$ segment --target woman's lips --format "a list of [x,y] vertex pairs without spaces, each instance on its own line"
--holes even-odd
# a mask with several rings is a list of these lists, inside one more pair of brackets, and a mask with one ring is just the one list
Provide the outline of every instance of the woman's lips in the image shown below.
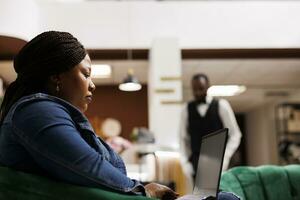
[[86,98],[89,104],[90,103],[92,102],[92,96],[87,96]]

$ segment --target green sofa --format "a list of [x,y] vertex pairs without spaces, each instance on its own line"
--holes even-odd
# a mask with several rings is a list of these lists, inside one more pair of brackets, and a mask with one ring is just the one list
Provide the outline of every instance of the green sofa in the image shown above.
[[226,191],[232,192],[240,196],[242,200],[300,200],[300,165],[275,166],[269,165],[263,165],[265,166],[253,167],[237,167],[233,168],[222,174],[220,185],[220,189]]
[[0,167],[0,199],[3,200],[151,200],[151,198],[140,196],[122,194],[102,189],[96,188],[92,188],[77,186],[69,184],[59,182],[42,177],[13,170],[5,167]]

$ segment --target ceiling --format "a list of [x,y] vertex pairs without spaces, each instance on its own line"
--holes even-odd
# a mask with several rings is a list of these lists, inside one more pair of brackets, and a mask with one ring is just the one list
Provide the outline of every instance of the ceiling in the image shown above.
[[[183,99],[185,101],[192,99],[190,84],[190,80],[193,74],[201,72],[207,74],[210,78],[211,84],[239,84],[247,86],[247,91],[240,95],[227,98],[230,102],[236,112],[246,112],[256,107],[275,100],[285,100],[290,96],[298,94],[300,90],[300,59],[295,58],[275,59],[270,59],[184,59],[182,63]],[[117,84],[121,82],[125,76],[129,68],[133,69],[135,74],[143,84],[147,83],[149,61],[145,60],[94,60],[93,63],[98,64],[103,63],[112,65],[112,77],[105,79],[95,79],[94,81],[98,86],[110,84]],[[0,64],[0,75],[10,82],[14,80],[16,76],[13,70],[12,62],[6,61],[2,61]]]

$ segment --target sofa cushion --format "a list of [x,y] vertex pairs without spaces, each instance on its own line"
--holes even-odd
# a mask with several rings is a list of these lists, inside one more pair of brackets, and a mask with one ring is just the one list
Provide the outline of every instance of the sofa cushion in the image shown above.
[[152,199],[146,197],[140,196],[123,194],[111,191],[106,190],[103,188],[93,188],[78,186],[60,182],[43,177],[35,175],[25,173],[18,171],[13,170],[5,167],[0,167],[0,199],[19,200],[70,200],[109,200],[141,200]]
[[294,200],[299,200],[300,198],[300,165],[288,165],[284,167],[286,171],[287,175],[289,179],[291,190],[291,194]]
[[300,165],[290,165],[284,167],[280,166],[264,165],[266,166],[252,167],[237,167],[233,168],[222,174],[220,186],[221,190],[233,192],[239,196],[244,200],[299,200],[300,190]]
[[245,195],[240,183],[239,179],[233,174],[235,173],[229,173],[227,172],[222,174],[222,178],[220,184],[220,186],[221,190],[231,192],[233,192],[240,197],[242,198],[240,199],[245,199]]
[[264,191],[265,198],[263,199],[293,199],[290,191],[291,191],[290,183],[285,168],[276,166],[262,166],[256,168],[256,172],[258,173],[262,187]]
[[264,199],[264,196],[263,189],[260,182],[258,174],[256,173],[254,168],[250,167],[248,168],[237,168],[233,170],[232,169],[232,174],[236,177],[239,182],[240,186],[243,191],[246,200],[247,199],[250,197],[252,198],[250,199],[255,199],[257,200]]

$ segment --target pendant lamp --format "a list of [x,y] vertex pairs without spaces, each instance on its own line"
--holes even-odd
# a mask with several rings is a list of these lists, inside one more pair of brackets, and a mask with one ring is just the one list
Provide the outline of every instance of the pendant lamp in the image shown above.
[[[122,83],[120,84],[119,85],[119,89],[123,91],[137,91],[141,89],[142,87],[138,80],[134,75],[133,69],[131,68],[129,68],[127,75],[124,79]],[[130,43],[130,22],[129,24],[130,18],[130,6],[128,2],[127,3],[127,18],[128,36],[128,46]],[[132,59],[132,51],[129,47],[127,50],[127,57],[129,62],[128,62],[129,64]]]
[[137,78],[134,76],[133,69],[129,69],[127,75],[121,84],[119,84],[119,89],[123,91],[137,91],[141,89],[142,87]]

